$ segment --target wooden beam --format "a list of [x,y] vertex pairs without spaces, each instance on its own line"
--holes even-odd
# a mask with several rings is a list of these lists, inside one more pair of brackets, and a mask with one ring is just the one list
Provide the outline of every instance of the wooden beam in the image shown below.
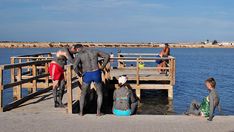
[[[11,73],[11,83],[14,83],[15,81],[15,68],[11,68],[13,69],[10,69]],[[16,87],[12,87],[13,89],[13,100],[16,100],[17,91],[15,90],[17,90]],[[15,58],[13,57],[11,57],[11,62],[10,62],[12,65],[15,64]],[[4,87],[3,89],[5,89]]]
[[0,70],[0,112],[3,112],[3,71],[1,67]]
[[173,86],[170,86],[168,90],[168,98],[169,100],[173,100]]
[[[48,67],[49,69],[49,64],[47,63],[45,63],[45,74],[49,74]],[[49,77],[48,75],[45,79],[45,83],[49,88]]]
[[[16,88],[16,95],[15,95],[17,100],[21,99],[22,97],[22,84],[19,84]],[[17,81],[19,81],[20,82],[22,78],[22,68],[20,67],[18,68],[17,69]]]
[[67,70],[66,73],[67,79],[66,77],[67,81],[67,112],[70,114],[72,114],[72,106],[73,102],[72,87],[72,71],[71,66],[67,66]]
[[140,78],[139,71],[140,73],[139,62],[139,58],[137,58],[136,65],[137,69],[136,70],[136,94],[139,99],[140,99],[141,95],[141,90],[139,84],[140,86]]
[[40,61],[36,61],[26,62],[13,64],[1,65],[0,68],[1,66],[3,70],[14,68],[25,67],[25,66],[34,65],[38,65],[50,62],[52,60],[42,60]]
[[26,79],[12,83],[6,84],[4,85],[4,89],[10,88],[15,86],[20,85],[33,81],[33,80],[43,78],[49,76],[49,74],[42,74],[40,75]]
[[[37,88],[40,89],[38,88],[43,89],[48,88],[47,84],[43,83],[45,82],[39,82],[41,83],[37,82]],[[24,83],[26,84],[22,84],[22,88],[26,88],[31,89],[33,88],[33,83]],[[51,84],[53,83],[49,83],[49,86],[53,85]]]
[[[139,87],[139,89],[145,90],[149,90],[153,89],[158,90],[167,90],[171,88],[172,88],[174,87],[168,84],[163,85],[165,84],[140,84]],[[136,89],[137,89],[138,86],[135,84],[127,84],[131,87],[129,88]],[[115,84],[115,87],[118,87],[118,84]]]
[[[44,55],[49,55],[50,54],[51,56],[51,53],[49,52],[45,53],[41,53],[37,54],[26,55],[18,56],[19,57],[30,57]],[[17,57],[16,56],[16,58],[17,58]]]
[[[34,94],[37,90],[37,79],[34,79],[33,82],[33,86],[32,89],[33,87],[32,91]],[[35,78],[37,75],[37,69],[36,65],[33,65],[32,68],[32,74]]]

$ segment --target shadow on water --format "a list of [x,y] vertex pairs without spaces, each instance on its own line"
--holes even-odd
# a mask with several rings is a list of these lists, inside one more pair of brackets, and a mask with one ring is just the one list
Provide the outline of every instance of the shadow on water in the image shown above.
[[137,114],[148,115],[169,115],[176,114],[173,110],[173,101],[168,99],[167,95],[167,91],[165,90],[142,90],[141,102],[138,109]]

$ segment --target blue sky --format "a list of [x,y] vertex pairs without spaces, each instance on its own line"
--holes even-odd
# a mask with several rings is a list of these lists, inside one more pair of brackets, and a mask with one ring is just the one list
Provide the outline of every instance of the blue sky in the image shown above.
[[234,0],[0,0],[0,40],[31,41],[83,41],[106,42],[180,42],[211,40],[216,39],[219,41],[234,41]]

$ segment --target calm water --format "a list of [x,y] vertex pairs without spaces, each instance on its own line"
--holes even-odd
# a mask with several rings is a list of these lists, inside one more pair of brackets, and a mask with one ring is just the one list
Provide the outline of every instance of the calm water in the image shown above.
[[[148,114],[180,114],[185,111],[190,102],[194,99],[201,100],[205,95],[206,97],[208,93],[204,85],[204,80],[211,76],[215,78],[217,82],[217,90],[219,93],[221,99],[221,103],[224,113],[228,115],[234,115],[234,97],[233,99],[234,91],[234,49],[172,49],[172,55],[176,57],[176,84],[174,88],[174,98],[173,102],[169,102],[165,99],[167,94],[162,91],[143,91],[142,99],[142,103],[140,108],[139,113]],[[10,56],[18,55],[31,54],[43,52],[48,52],[55,51],[58,49],[0,49],[0,64],[5,64],[10,62]],[[120,49],[124,52],[131,52],[152,53],[159,52],[160,49]],[[12,96],[12,91],[10,89],[5,91],[4,104],[10,101]],[[104,51],[109,52],[117,53],[117,49],[113,48],[109,48],[107,49],[99,49]],[[3,79],[6,82],[8,82],[10,77],[9,76],[9,71],[5,71],[5,75],[9,77]],[[26,94],[26,92],[23,93]]]

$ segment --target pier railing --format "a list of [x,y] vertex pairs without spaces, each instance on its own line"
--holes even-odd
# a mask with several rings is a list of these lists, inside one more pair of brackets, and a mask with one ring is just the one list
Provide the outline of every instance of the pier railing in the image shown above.
[[[14,103],[18,101],[21,101],[22,97],[22,88],[30,88],[32,91],[33,92],[28,95],[29,96],[36,93],[38,88],[49,88],[49,81],[48,64],[49,64],[51,60],[49,59],[45,60],[35,61],[16,63],[14,64],[2,65],[0,67],[0,111],[3,111],[3,94],[4,90],[11,88],[13,88],[13,97]],[[8,78],[5,76],[4,75],[4,71],[11,70],[11,82],[9,83],[4,83],[3,81],[3,77]],[[25,67],[31,71],[27,75],[27,77],[22,76],[25,72],[24,67],[25,69]],[[38,66],[43,67],[44,70],[42,70],[39,72]],[[43,83],[41,83],[37,82],[41,79],[44,79]],[[8,108],[10,107],[12,106],[8,106]]]
[[[162,58],[149,56],[150,57],[140,57],[134,56],[136,57],[117,57],[111,58],[105,69],[102,72],[102,81],[105,86],[103,87],[118,87],[118,84],[111,84],[116,82],[119,75],[127,75],[130,81],[132,80],[136,82],[132,86],[132,88],[136,90],[136,93],[138,97],[140,97],[141,91],[141,89],[163,89],[168,90],[168,96],[171,100],[173,97],[173,86],[175,83],[175,58],[171,56]],[[74,95],[80,95],[81,92],[82,76],[78,76],[74,73],[72,65],[68,65],[64,68],[66,68],[67,93],[68,104],[67,107],[68,113],[72,113],[72,107],[74,103],[73,92],[73,87],[74,89],[73,83],[75,79],[78,83],[78,90],[76,94]],[[148,63],[155,63],[156,59],[157,60],[167,61],[168,63],[166,67],[158,68],[154,65],[155,66],[149,66],[145,65],[145,67],[139,67],[139,63],[141,62]],[[112,64],[116,62],[121,62],[128,63],[126,62],[135,63],[135,66],[126,66],[120,67]],[[163,70],[167,70],[167,74],[160,75],[158,76],[153,76],[158,73],[157,72],[158,69]],[[141,85],[142,81],[153,81],[151,82],[159,81],[155,84],[142,84]],[[161,82],[163,81],[168,81],[165,85]],[[142,76],[142,74],[147,74],[147,76]],[[100,60],[100,65],[102,65],[101,61]],[[79,98],[76,99],[79,100]]]

